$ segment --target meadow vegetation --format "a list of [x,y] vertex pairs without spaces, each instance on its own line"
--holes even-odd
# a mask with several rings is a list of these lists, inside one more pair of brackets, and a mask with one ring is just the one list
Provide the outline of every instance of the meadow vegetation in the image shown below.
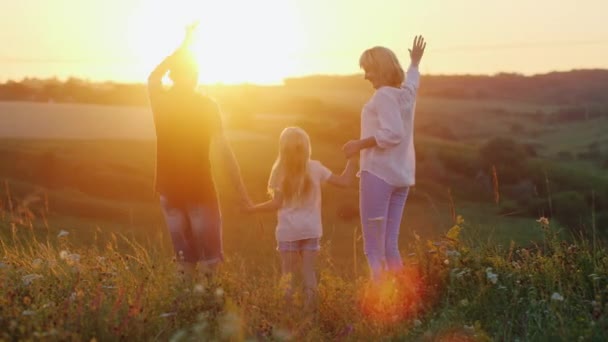
[[[285,308],[281,300],[280,270],[274,244],[274,215],[245,216],[235,204],[236,195],[221,169],[215,170],[223,214],[226,261],[216,278],[185,279],[176,273],[170,243],[152,187],[154,175],[154,143],[145,101],[142,85],[123,85],[114,93],[114,85],[94,86],[75,80],[51,83],[28,80],[2,85],[8,100],[87,102],[107,105],[0,103],[2,116],[31,121],[19,126],[43,132],[45,127],[33,127],[30,115],[56,115],[61,126],[78,128],[80,115],[88,124],[87,136],[41,136],[35,139],[1,138],[0,152],[0,339],[99,340],[379,340],[590,340],[607,340],[608,256],[604,240],[608,232],[608,140],[603,136],[608,124],[608,108],[602,95],[604,73],[582,71],[527,77],[517,75],[428,77],[418,102],[416,122],[417,183],[407,202],[400,239],[407,270],[396,279],[387,279],[378,292],[369,291],[358,218],[358,188],[324,189],[323,208],[324,233],[319,271],[320,279],[318,310],[313,314],[302,311],[301,303]],[[226,126],[248,188],[256,202],[265,198],[268,173],[276,155],[278,133],[287,125],[300,125],[312,135],[313,156],[338,173],[345,164],[339,147],[358,134],[358,110],[372,92],[360,78],[320,77],[287,80],[285,87],[217,86],[206,89],[224,108]],[[136,139],[126,139],[124,133],[144,125]]]

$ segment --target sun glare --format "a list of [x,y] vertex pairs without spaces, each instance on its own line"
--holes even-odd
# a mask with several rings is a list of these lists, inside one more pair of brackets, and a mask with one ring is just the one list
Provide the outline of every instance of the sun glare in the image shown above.
[[207,84],[214,83],[235,84],[240,83],[279,84],[283,78],[298,73],[298,66],[294,56],[306,42],[298,23],[297,13],[293,0],[260,0],[255,2],[247,0],[231,0],[208,2],[190,0],[170,3],[157,1],[146,2],[138,14],[137,26],[132,28],[133,53],[148,67],[152,67],[181,42],[186,25],[199,20],[198,30],[193,49],[198,57],[201,83]]

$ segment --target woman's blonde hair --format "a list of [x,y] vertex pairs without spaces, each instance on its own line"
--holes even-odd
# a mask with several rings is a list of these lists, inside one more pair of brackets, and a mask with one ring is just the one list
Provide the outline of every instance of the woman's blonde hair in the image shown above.
[[[273,179],[277,180],[278,189],[283,193],[284,203],[294,205],[302,204],[310,195],[312,188],[312,182],[309,173],[308,166],[311,154],[311,146],[309,136],[302,128],[296,127],[287,127],[282,131],[279,141],[279,154],[273,166],[271,173],[271,184]],[[268,192],[273,194],[274,189],[269,187]]]
[[367,71],[372,71],[378,74],[381,80],[382,84],[398,87],[404,82],[404,72],[395,53],[391,50],[385,47],[379,46],[374,47],[364,51],[359,60],[360,67]]

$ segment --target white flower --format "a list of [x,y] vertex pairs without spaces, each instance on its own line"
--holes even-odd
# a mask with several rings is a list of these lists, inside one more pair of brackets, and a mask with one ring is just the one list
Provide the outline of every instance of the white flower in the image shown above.
[[64,237],[69,235],[69,232],[64,230],[62,230],[58,233],[57,237],[60,238]]
[[560,294],[556,292],[554,292],[551,297],[551,300],[558,301],[563,301],[564,299],[564,297]]
[[470,332],[475,332],[475,327],[472,325],[464,325],[463,328],[465,331]]
[[498,279],[498,275],[492,272],[492,268],[490,267],[489,266],[486,270],[486,272],[487,280],[491,282],[493,284],[497,284]]
[[197,293],[203,293],[204,291],[204,286],[201,284],[196,284],[194,287],[194,292]]
[[217,288],[215,292],[215,295],[218,297],[222,297],[224,294],[224,290],[221,288]]
[[449,265],[449,260],[447,259],[445,259],[444,262],[445,265]]
[[468,306],[469,303],[467,299],[463,299],[460,301],[460,305],[463,306]]
[[25,285],[27,285],[31,284],[34,280],[43,278],[43,276],[39,274],[30,274],[22,277],[22,280]]
[[542,225],[549,225],[549,221],[548,218],[547,218],[543,216],[536,220],[536,221]]
[[59,255],[60,257],[60,259],[64,260],[69,264],[71,265],[79,262],[80,260],[80,255],[78,254],[73,254],[65,250],[61,250]]

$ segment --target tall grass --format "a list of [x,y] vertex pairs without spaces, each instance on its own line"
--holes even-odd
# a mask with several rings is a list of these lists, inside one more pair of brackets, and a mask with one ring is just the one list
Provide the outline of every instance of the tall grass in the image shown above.
[[[256,248],[230,255],[215,276],[188,277],[178,272],[167,243],[152,239],[144,243],[121,235],[98,232],[87,242],[72,241],[69,232],[35,228],[27,219],[16,220],[15,214],[4,209],[0,226],[0,340],[48,339],[53,340],[144,340],[148,341],[231,340],[280,340],[309,341],[332,340],[459,340],[468,341],[501,340],[606,340],[608,336],[608,278],[608,252],[600,245],[595,246],[582,236],[566,243],[545,218],[540,219],[537,226],[544,238],[535,245],[525,247],[492,245],[467,235],[467,225],[460,216],[442,238],[436,241],[425,241],[417,236],[407,249],[405,270],[401,274],[387,278],[380,284],[371,286],[363,277],[338,276],[328,252],[333,241],[325,241],[320,258],[318,304],[315,311],[305,311],[302,298],[297,296],[293,304],[287,305],[282,301],[280,274],[270,261],[264,265],[250,259]],[[353,266],[362,268],[363,260],[353,260]],[[360,243],[355,232],[353,249]]]

